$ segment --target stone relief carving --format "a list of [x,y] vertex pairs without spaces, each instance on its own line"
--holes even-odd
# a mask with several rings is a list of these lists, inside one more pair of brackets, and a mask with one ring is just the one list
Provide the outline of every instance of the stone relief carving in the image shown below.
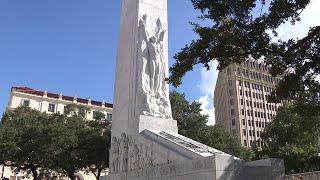
[[[110,151],[111,160],[110,167],[110,172],[113,173],[125,172],[140,169],[147,167],[152,167],[160,164],[156,163],[155,164],[155,159],[160,157],[158,155],[153,152],[151,148],[143,144],[139,143],[138,144],[132,136],[128,136],[124,133],[122,133],[120,138],[112,137],[112,143]],[[167,160],[163,161],[167,163]]]
[[134,155],[135,157],[134,147],[135,143],[134,145],[134,140],[132,136],[129,136],[128,139],[129,139],[128,144],[128,156],[129,154],[128,161],[128,170],[132,170],[134,167]]
[[133,160],[131,168],[131,170],[134,170],[139,168],[139,149],[137,144],[134,144],[133,155]]
[[110,153],[110,157],[111,155],[110,160],[111,158],[110,169],[111,173],[116,172],[114,173],[118,172],[119,164],[119,144],[120,144],[117,138],[115,137],[112,138]]
[[125,133],[122,133],[121,136],[120,144],[119,149],[119,159],[120,161],[119,166],[120,164],[119,170],[122,172],[126,172],[128,169],[128,139]]
[[165,81],[165,78],[168,76],[167,71],[167,61],[166,57],[164,53],[164,41],[166,30],[164,30],[160,19],[157,19],[156,24],[155,30],[147,26],[147,17],[145,14],[139,22],[138,55],[138,87],[138,96],[143,97],[143,102],[138,102],[139,106],[138,109],[139,113],[146,115],[163,118],[171,119],[172,117],[171,109],[168,92],[168,86]]

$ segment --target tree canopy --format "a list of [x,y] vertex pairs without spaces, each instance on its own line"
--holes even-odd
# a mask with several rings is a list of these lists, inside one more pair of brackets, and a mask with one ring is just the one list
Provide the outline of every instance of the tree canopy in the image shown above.
[[264,58],[266,65],[271,66],[270,71],[273,76],[280,75],[286,75],[278,87],[272,94],[279,99],[294,99],[298,97],[303,97],[308,101],[315,96],[319,97],[319,91],[320,87],[319,82],[315,80],[320,71],[320,58],[319,54],[320,42],[320,26],[311,27],[307,36],[300,39],[294,39],[273,41],[272,38],[277,35],[277,28],[282,24],[288,21],[293,24],[297,21],[300,21],[300,14],[310,2],[310,0],[273,0],[269,1],[261,0],[191,0],[195,9],[201,12],[200,19],[211,22],[209,27],[196,23],[192,23],[195,33],[200,37],[194,40],[174,56],[176,62],[170,69],[171,75],[168,81],[175,86],[180,85],[183,76],[197,64],[202,64],[209,69],[210,65],[209,62],[216,59],[219,63],[218,69],[220,70],[233,63],[241,63],[251,56],[255,59]]
[[[304,108],[298,103],[293,104],[286,104],[282,107],[279,108],[277,115],[273,121],[267,126],[262,136],[262,140],[265,142],[260,151],[256,151],[258,159],[266,157],[276,158],[280,158],[284,159],[286,171],[288,173],[294,173],[309,172],[317,170],[320,170],[320,157],[317,155],[320,151],[319,137],[320,129],[320,111],[315,109],[316,107],[307,107],[303,104]],[[313,110],[313,113],[308,112]]]
[[101,172],[108,167],[111,129],[111,124],[107,121],[102,121],[99,114],[97,121],[86,121],[85,114],[90,111],[82,106],[72,105],[66,106],[65,114],[54,114],[50,115],[25,107],[19,107],[15,110],[9,111],[4,115],[0,129],[0,164],[17,168],[28,173],[31,172],[34,179],[39,179],[44,173],[53,172],[66,175],[71,179],[75,179],[75,173],[81,170],[87,170],[93,173],[98,180]]
[[49,145],[50,140],[47,134],[48,127],[46,126],[49,122],[48,120],[48,116],[44,113],[39,112],[26,107],[20,107],[15,110],[7,112],[3,117],[2,122],[0,129],[0,164],[13,167],[19,170],[27,172],[27,174],[31,173],[34,179],[39,179],[40,175],[39,172],[41,168],[46,162],[46,158],[48,153],[47,148]]
[[197,102],[190,103],[186,100],[185,95],[174,91],[170,93],[170,100],[172,108],[173,118],[178,121],[179,134],[183,135],[187,137],[217,149],[243,159],[248,160],[252,157],[252,152],[242,146],[239,140],[234,137],[229,133],[220,125],[210,126],[207,125],[208,117],[207,115],[201,115],[201,104]]

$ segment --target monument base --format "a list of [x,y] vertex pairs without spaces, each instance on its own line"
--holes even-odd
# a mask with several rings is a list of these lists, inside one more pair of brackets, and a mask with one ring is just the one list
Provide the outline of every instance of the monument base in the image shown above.
[[231,156],[223,155],[215,155],[213,156],[202,159],[196,160],[188,160],[180,162],[176,162],[165,165],[158,166],[154,167],[150,167],[132,171],[115,174],[111,174],[107,176],[101,178],[101,180],[258,180],[283,180],[284,174],[283,161],[278,159],[268,159],[257,161],[249,162],[245,162],[241,160],[235,158]]
[[[111,175],[101,178],[105,180],[191,180],[256,180],[280,180],[284,175],[284,165],[283,160],[273,159],[269,159],[250,162],[246,162],[238,158],[178,134],[177,121],[170,119],[163,119],[145,116],[140,116],[137,122],[139,132],[124,135],[128,138],[128,157],[125,161],[126,170],[121,170],[111,171]],[[123,160],[119,157],[119,161]],[[123,166],[123,164],[118,166]]]

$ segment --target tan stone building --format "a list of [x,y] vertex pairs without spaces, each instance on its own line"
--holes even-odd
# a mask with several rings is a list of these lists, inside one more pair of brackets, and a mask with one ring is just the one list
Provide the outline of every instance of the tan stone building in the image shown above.
[[233,64],[219,72],[216,86],[214,94],[214,101],[216,121],[217,124],[222,124],[231,134],[239,139],[244,146],[251,147],[251,144],[255,141],[259,141],[259,147],[264,142],[260,141],[261,134],[264,130],[264,129],[276,114],[277,109],[281,104],[267,103],[267,97],[281,79],[273,77],[269,74],[269,68],[262,63],[253,60],[249,60],[240,64]]
[[[49,114],[54,113],[64,113],[64,107],[69,104],[77,104],[89,107],[91,111],[87,114],[86,119],[93,120],[94,113],[99,111],[105,114],[105,120],[111,121],[112,117],[113,105],[108,103],[86,99],[68,96],[63,95],[44,91],[36,90],[31,88],[25,87],[12,87],[7,108],[7,110],[11,110],[16,108],[22,105],[27,106],[42,112],[45,112]],[[3,177],[9,178],[9,180],[21,180],[24,174],[17,172],[13,169],[9,167],[4,167],[0,165],[0,179]],[[97,179],[90,173],[79,172],[81,173],[77,173],[77,179],[93,180]],[[104,171],[106,172],[102,172],[102,175],[106,175],[109,171]],[[31,179],[32,178],[26,178]]]
[[64,107],[69,104],[76,104],[83,105],[90,108],[92,110],[87,115],[86,119],[93,120],[93,116],[96,111],[104,112],[106,120],[112,121],[112,111],[113,105],[108,103],[96,101],[88,99],[79,98],[75,97],[67,96],[60,94],[53,93],[42,91],[37,90],[26,87],[12,87],[7,108],[8,110],[16,108],[21,105],[28,106],[39,111],[49,113],[47,114],[56,113],[60,113],[60,114],[64,113]]

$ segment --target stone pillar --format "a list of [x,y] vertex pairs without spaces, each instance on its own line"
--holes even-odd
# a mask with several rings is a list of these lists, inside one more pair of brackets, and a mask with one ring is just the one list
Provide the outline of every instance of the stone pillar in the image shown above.
[[[115,87],[114,92],[114,100],[112,128],[112,136],[120,137],[123,132],[127,134],[137,134],[139,130],[139,117],[140,119],[139,106],[140,102],[145,100],[136,94],[141,86],[141,81],[138,70],[140,69],[138,62],[139,50],[138,40],[139,38],[139,21],[145,16],[147,17],[146,24],[151,34],[155,33],[155,31],[158,19],[160,19],[162,25],[162,29],[167,29],[167,0],[122,0],[122,9],[120,27],[120,35],[117,55]],[[165,71],[168,72],[168,31],[165,31],[163,39],[163,44],[165,64]],[[166,94],[169,94],[167,87]]]

